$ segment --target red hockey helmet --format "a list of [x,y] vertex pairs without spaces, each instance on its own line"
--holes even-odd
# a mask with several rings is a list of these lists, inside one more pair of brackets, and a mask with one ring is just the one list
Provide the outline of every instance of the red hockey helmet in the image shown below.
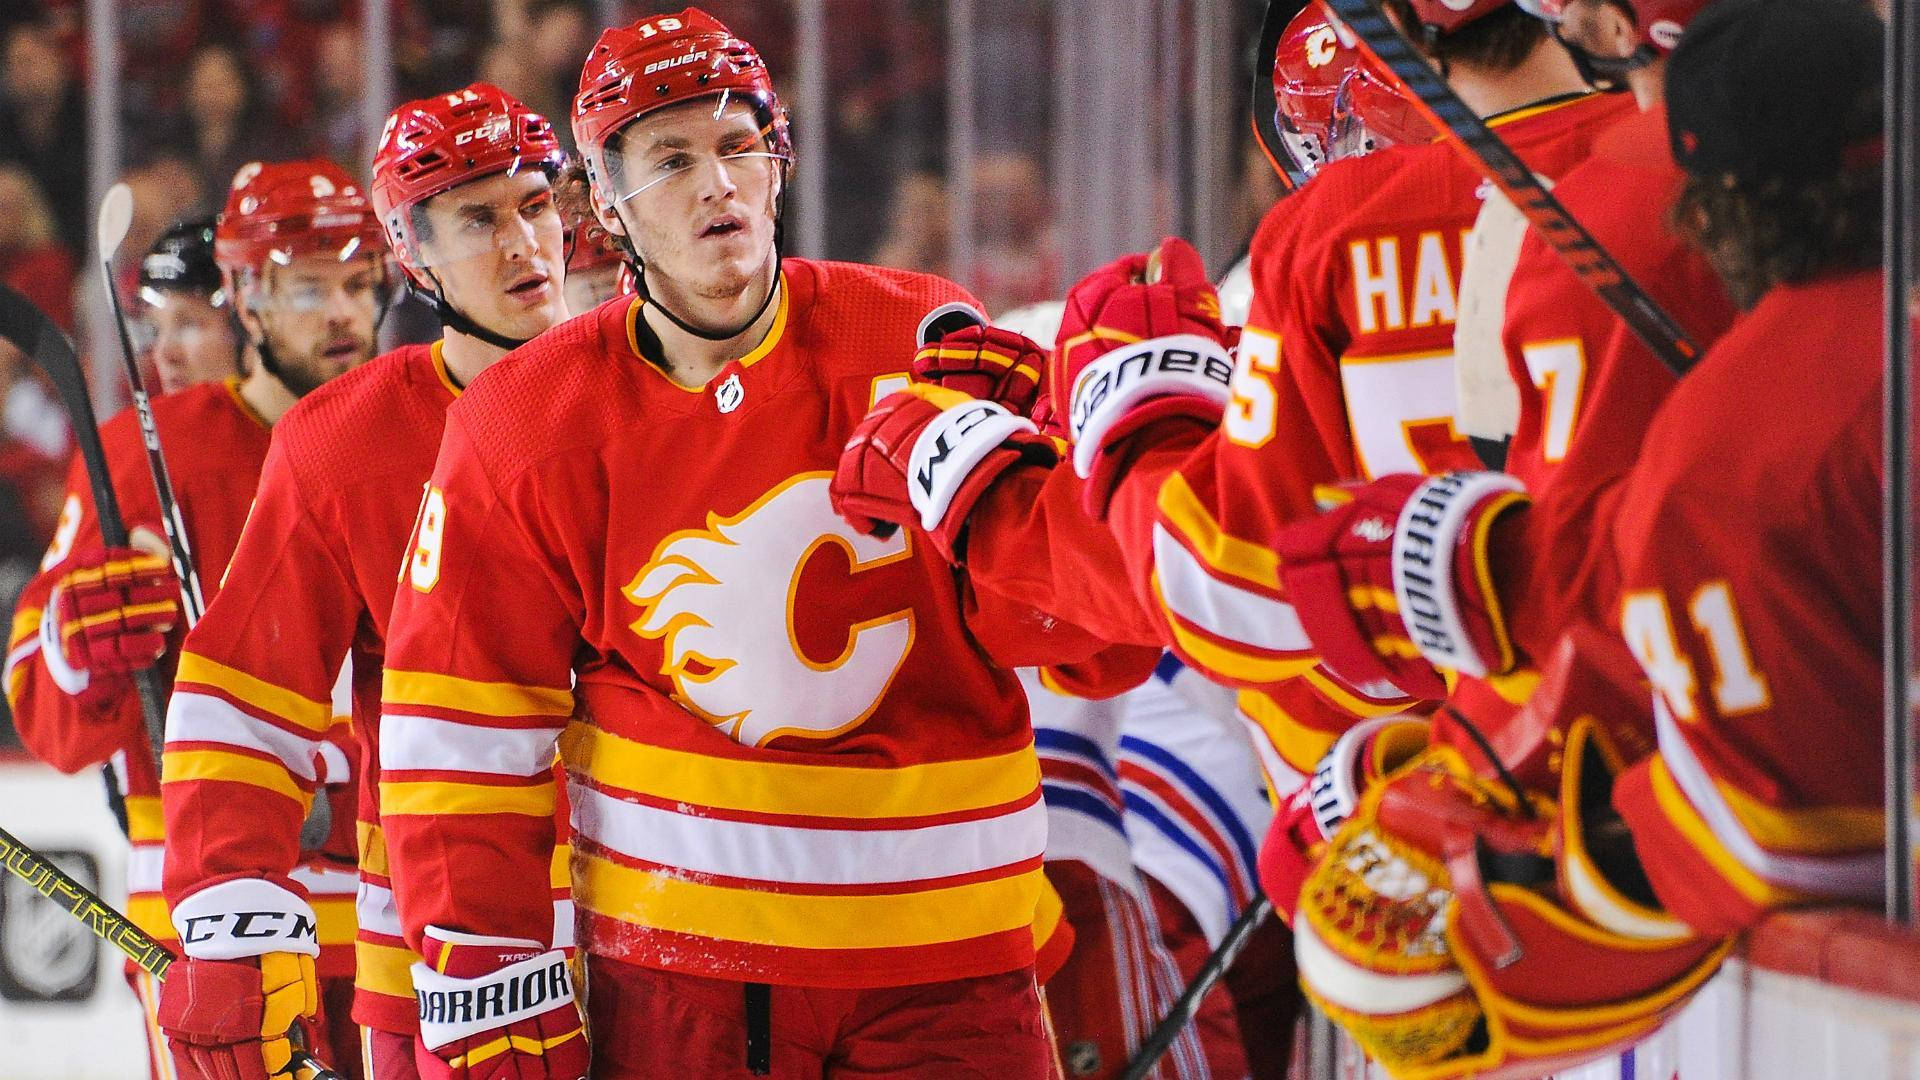
[[1513,4],[1516,0],[1407,0],[1417,19],[1429,33],[1445,36],[1499,9]]
[[776,95],[764,61],[750,44],[734,36],[720,21],[700,9],[689,7],[676,14],[657,16],[601,33],[584,66],[572,111],[572,127],[598,203],[607,210],[612,206],[605,152],[609,139],[638,118],[655,110],[718,94],[751,103],[765,125],[768,149],[782,158],[791,158],[791,140],[786,112]]
[[1273,75],[1275,98],[1290,152],[1308,174],[1329,160],[1399,144],[1430,141],[1434,136],[1430,125],[1375,67],[1374,62],[1345,28],[1318,2],[1310,4],[1290,21],[1276,49]]
[[372,254],[384,265],[379,223],[372,204],[351,176],[330,160],[315,158],[289,162],[252,162],[237,170],[215,230],[214,253],[230,296],[238,298],[241,279],[255,273],[270,262],[286,266],[296,256],[322,256],[344,262],[359,255]]
[[494,85],[476,83],[464,89],[403,104],[388,116],[374,160],[371,197],[393,252],[410,277],[420,284],[424,263],[412,222],[413,207],[458,185],[487,176],[539,169],[554,181],[566,161],[552,123]]
[[[1604,0],[1620,8],[1633,17],[1638,32],[1637,49],[1649,50],[1653,55],[1663,55],[1674,49],[1685,26],[1713,0]],[[1556,27],[1562,22],[1569,0],[1515,0],[1522,9]]]

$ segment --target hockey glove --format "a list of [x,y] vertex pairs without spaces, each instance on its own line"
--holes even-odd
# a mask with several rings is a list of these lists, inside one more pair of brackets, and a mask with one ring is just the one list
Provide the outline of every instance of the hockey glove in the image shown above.
[[98,701],[112,697],[123,691],[126,674],[152,665],[166,651],[168,634],[180,616],[179,588],[166,559],[134,548],[95,548],[72,557],[69,571],[56,583],[43,612],[40,627],[41,655],[54,682],[70,695]]
[[291,890],[267,880],[233,878],[199,890],[175,906],[171,915],[186,954],[172,965],[161,987],[156,1021],[167,1037],[170,1054],[181,1075],[226,1080],[265,1080],[287,1068],[293,1050],[288,1030],[296,1024],[305,1025],[312,1045],[311,1021],[320,1006],[315,961],[319,951],[313,913],[307,902]]
[[1168,237],[1159,249],[1160,278],[1148,282],[1150,256],[1130,254],[1100,269],[1078,283],[1068,295],[1056,349],[1048,367],[1047,394],[1056,409],[1065,405],[1076,473],[1085,479],[1088,514],[1103,521],[1114,487],[1146,443],[1132,438],[1159,420],[1179,418],[1198,422],[1209,429],[1217,425],[1228,401],[1232,364],[1229,354],[1237,335],[1222,324],[1218,298],[1197,252],[1183,240]]
[[964,556],[963,531],[973,504],[1003,471],[1023,461],[1050,467],[1056,460],[1052,442],[1037,433],[1034,424],[993,402],[975,399],[942,387],[919,383],[881,400],[854,430],[844,449],[828,492],[833,509],[863,534],[886,538],[902,525],[918,526],[951,564],[960,565]]
[[1325,848],[1327,841],[1355,808],[1369,787],[1415,757],[1429,742],[1426,722],[1380,717],[1360,723],[1343,734],[1321,760],[1310,778],[1280,805],[1259,852],[1257,869],[1262,888],[1288,925],[1292,925],[1303,884]]
[[1014,331],[988,326],[973,326],[948,334],[920,349],[910,366],[914,379],[958,391],[970,397],[999,404],[1015,416],[1031,418],[1048,358],[1043,346]]
[[1490,528],[1501,513],[1528,500],[1519,481],[1502,473],[1466,472],[1425,478],[1409,474],[1392,475],[1354,488],[1321,489],[1323,495],[1341,502],[1328,513],[1283,526],[1274,540],[1282,581],[1311,641],[1328,667],[1356,685],[1386,681],[1412,697],[1434,700],[1447,696],[1439,667],[1478,677],[1501,674],[1513,667],[1513,650],[1491,581],[1486,555]]
[[471,935],[429,926],[423,937],[422,950],[431,962],[411,966],[421,1019],[416,1061],[421,1080],[583,1080],[589,1068],[589,1049],[565,954],[532,941]]

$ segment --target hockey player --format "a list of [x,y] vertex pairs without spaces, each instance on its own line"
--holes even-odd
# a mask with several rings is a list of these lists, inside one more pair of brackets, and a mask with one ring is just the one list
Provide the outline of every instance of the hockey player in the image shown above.
[[[1147,258],[1135,256],[1095,273],[1070,296],[1049,388],[1072,416],[1076,471],[1086,478],[1085,505],[1111,528],[1125,556],[1127,591],[1142,598],[1170,648],[1208,676],[1247,689],[1242,708],[1263,727],[1290,775],[1271,777],[1282,797],[1299,786],[1340,732],[1360,717],[1396,712],[1411,703],[1393,684],[1342,679],[1320,667],[1279,582],[1269,543],[1279,525],[1314,512],[1314,485],[1408,469],[1442,470],[1476,463],[1466,442],[1454,437],[1451,338],[1460,235],[1473,221],[1483,180],[1455,150],[1429,143],[1333,162],[1270,213],[1254,243],[1255,304],[1233,360],[1197,257],[1181,242],[1163,247],[1162,281],[1141,284]],[[1505,0],[1391,0],[1388,10],[1417,33],[1454,88],[1535,168],[1555,176],[1585,156],[1592,135],[1622,110],[1619,102],[1584,94],[1577,71],[1538,22]],[[976,506],[968,540],[969,571],[978,581],[1017,577],[1048,611],[1088,610],[1076,595],[1115,578],[1096,545],[1055,540],[1077,524],[1053,499],[1065,476],[1038,486],[1029,468],[988,489]],[[1177,335],[1167,355],[1147,341]]]
[[244,375],[252,363],[244,356],[239,332],[227,307],[227,297],[214,255],[215,219],[209,218],[179,222],[164,231],[141,261],[138,279],[143,327],[152,335],[147,354],[156,370],[162,393],[172,393],[198,382],[216,381]]
[[1030,725],[1012,665],[1079,661],[1105,644],[955,578],[936,538],[856,534],[832,512],[826,490],[841,449],[870,405],[901,380],[922,319],[964,295],[951,283],[911,273],[779,257],[776,239],[790,158],[787,120],[759,55],[706,13],[691,9],[604,32],[588,57],[572,117],[602,222],[636,261],[638,297],[613,300],[520,348],[453,404],[392,618],[383,693],[382,815],[400,921],[418,953],[422,1076],[580,1076],[588,1069],[581,1015],[553,939],[547,889],[556,748],[568,766],[575,827],[573,877],[597,1077],[919,1074],[949,1070],[1012,1078],[1049,1076],[1055,1066],[1032,971],[1044,827]]
[[[171,709],[163,803],[173,834],[192,840],[169,846],[165,886],[177,909],[216,915],[242,906],[306,917],[311,900],[288,880],[318,718],[348,659],[355,726],[363,754],[359,803],[360,890],[354,1018],[367,1029],[365,1071],[372,1078],[412,1077],[416,1014],[405,946],[389,891],[386,849],[378,821],[379,689],[387,619],[400,567],[449,404],[492,362],[563,317],[563,226],[551,186],[563,159],[551,124],[491,85],[478,85],[402,105],[390,117],[375,158],[371,196],[386,240],[414,287],[439,307],[445,330],[433,345],[403,346],[309,396],[278,426],[249,524],[227,573],[228,588],[189,637]],[[272,1072],[286,1049],[272,1045],[296,1015],[312,1013],[311,975],[299,969],[301,942],[270,937],[215,953],[190,950],[165,984],[176,1052],[253,1078]],[[557,945],[567,945],[573,917],[562,887],[550,913]],[[222,1015],[194,1013],[195,1000],[205,1009],[253,1009],[239,1031]],[[389,751],[396,756],[431,754],[434,748],[413,742]],[[174,770],[175,760],[205,764]]]
[[[1518,421],[1505,462],[1512,479],[1481,473],[1386,477],[1353,493],[1351,502],[1330,515],[1289,525],[1275,539],[1283,579],[1310,638],[1349,677],[1409,682],[1436,679],[1435,664],[1450,670],[1455,711],[1487,731],[1497,729],[1532,684],[1534,665],[1575,621],[1604,626],[1618,605],[1618,562],[1604,537],[1652,416],[1675,384],[1675,377],[1536,232],[1526,234],[1506,302],[1504,356],[1516,394]],[[1615,124],[1555,188],[1555,196],[1702,348],[1711,345],[1734,318],[1733,303],[1702,255],[1686,244],[1666,220],[1684,179],[1668,152],[1663,90],[1667,52],[1708,0],[1525,0],[1523,6],[1546,17],[1590,81],[1624,92],[1630,89],[1641,110]],[[1421,621],[1410,631],[1401,612],[1429,610],[1424,603],[1376,604],[1367,598],[1430,592],[1446,579],[1398,539],[1403,509],[1431,500],[1444,506],[1470,490],[1480,493],[1441,516],[1448,531],[1431,545],[1452,558],[1451,600],[1436,609],[1461,613],[1458,621]],[[1309,846],[1323,838],[1304,806],[1295,831]],[[1442,738],[1468,739],[1443,712],[1437,729]],[[1364,539],[1352,530],[1362,520],[1379,523]]]
[[[1302,972],[1310,991],[1389,1065],[1428,1077],[1542,1075],[1651,1029],[1711,973],[1730,934],[1780,906],[1878,898],[1881,890],[1880,604],[1882,300],[1880,20],[1855,0],[1719,0],[1693,20],[1670,58],[1667,89],[1671,153],[1688,175],[1678,220],[1748,310],[1670,393],[1648,432],[1611,531],[1623,568],[1617,638],[1576,627],[1497,749],[1519,791],[1446,748],[1368,794],[1308,883],[1300,924]],[[1637,748],[1634,728],[1650,707],[1658,749]],[[1359,944],[1355,928],[1406,927]],[[1551,851],[1550,868],[1504,856]]]
[[[372,208],[350,177],[328,161],[250,164],[238,172],[212,241],[224,292],[259,361],[245,375],[198,383],[153,400],[153,415],[204,588],[212,597],[243,526],[273,426],[299,395],[368,357],[386,278]],[[76,459],[60,526],[38,574],[21,595],[5,675],[8,700],[27,748],[67,772],[109,761],[125,801],[129,841],[129,914],[141,928],[177,951],[183,947],[160,891],[163,850],[180,850],[163,832],[157,748],[148,742],[130,672],[158,663],[171,674],[182,621],[178,586],[170,568],[140,431],[130,411],[102,426],[101,435],[122,513],[135,534],[131,549],[101,548],[86,474]],[[354,1038],[343,1007],[352,972],[352,847],[349,797],[340,797],[336,828],[295,847],[287,868],[316,896],[308,943],[329,986],[329,1046],[351,1048]],[[157,1029],[157,985],[142,972],[135,980],[146,1009],[156,1078],[176,1075]],[[349,784],[348,758],[338,745],[317,745],[305,766],[314,783]],[[334,711],[324,705],[313,719],[317,739],[330,729]],[[182,761],[176,767],[191,774],[197,763]],[[329,789],[330,802],[351,788]],[[298,836],[304,804],[293,823]]]

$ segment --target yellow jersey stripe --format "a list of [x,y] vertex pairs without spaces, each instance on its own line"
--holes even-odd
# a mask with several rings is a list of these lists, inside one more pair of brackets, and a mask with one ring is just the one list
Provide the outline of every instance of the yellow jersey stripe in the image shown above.
[[573,711],[573,696],[570,690],[471,680],[437,673],[388,669],[383,673],[383,701],[386,706],[428,706],[493,717],[545,716],[566,717]]
[[164,840],[164,818],[160,796],[127,796],[125,802],[129,825],[129,841],[133,843],[156,843]]
[[1164,481],[1157,499],[1158,509],[1163,519],[1182,537],[1185,543],[1208,567],[1276,591],[1280,586],[1278,556],[1267,547],[1246,541],[1225,532],[1209,512],[1182,475],[1176,472]]
[[311,795],[300,788],[284,765],[276,761],[269,762],[241,754],[217,750],[168,751],[164,756],[162,784],[210,780],[244,783],[283,795],[300,803],[304,809],[310,803]]
[[356,987],[374,993],[392,997],[413,998],[415,993],[410,970],[412,964],[421,960],[411,949],[358,940],[355,944],[356,969],[354,982]]
[[1801,898],[1797,893],[1777,887],[1752,872],[1725,847],[1679,788],[1670,773],[1662,756],[1656,753],[1649,765],[1649,781],[1657,803],[1667,820],[1712,866],[1733,887],[1757,906],[1766,907],[1786,906]]
[[1781,852],[1812,855],[1851,854],[1883,847],[1885,839],[1885,820],[1883,811],[1870,808],[1837,806],[1799,809],[1784,809],[1765,805],[1730,783],[1716,781],[1715,786],[1748,833],[1764,848]]
[[316,915],[318,943],[324,946],[343,946],[354,942],[357,931],[357,920],[355,910],[355,898],[351,896],[309,896],[309,902]]
[[1242,683],[1263,684],[1278,683],[1298,676],[1312,669],[1318,663],[1315,657],[1272,658],[1251,656],[1226,647],[1188,630],[1178,616],[1161,605],[1172,634],[1174,647],[1191,665],[1206,673]]
[[218,689],[229,696],[267,714],[289,721],[316,735],[324,735],[333,722],[332,702],[315,700],[192,652],[182,652],[175,684],[197,683]]
[[817,895],[776,893],[689,881],[673,872],[637,870],[590,855],[581,855],[576,904],[608,917],[650,928],[718,940],[781,947],[840,949],[911,947],[960,941],[1033,926],[1041,882],[1040,869],[998,879],[921,892],[890,895]]
[[12,621],[8,649],[16,648],[29,639],[37,636],[39,624],[43,614],[43,609],[38,607],[21,607],[15,614]]
[[380,803],[383,815],[486,814],[505,813],[539,817],[552,817],[555,812],[555,784],[550,780],[536,785],[507,787],[453,782],[380,782]]
[[1031,747],[992,757],[890,768],[862,768],[719,758],[635,742],[586,724],[571,724],[560,738],[562,757],[570,769],[661,799],[719,809],[773,814],[870,819],[928,816],[998,806],[1029,797],[1039,785],[1039,764]]
[[1339,736],[1302,724],[1294,719],[1269,695],[1252,691],[1243,691],[1237,698],[1238,708],[1259,727],[1280,758],[1300,773],[1309,777]]

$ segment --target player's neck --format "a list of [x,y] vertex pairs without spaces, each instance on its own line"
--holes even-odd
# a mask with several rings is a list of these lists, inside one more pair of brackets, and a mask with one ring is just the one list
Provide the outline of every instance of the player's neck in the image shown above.
[[239,384],[239,395],[260,419],[270,426],[274,424],[296,403],[297,399],[276,376],[272,376],[256,358],[251,369]]
[[464,388],[471,385],[474,379],[489,366],[506,355],[507,350],[460,332],[448,329],[443,333],[442,358],[449,376],[457,386]]
[[1664,104],[1664,93],[1666,60],[1662,56],[1645,66],[1629,72],[1626,79],[1638,107],[1643,112],[1652,110]]
[[1479,116],[1490,117],[1563,95],[1583,92],[1589,89],[1565,50],[1550,40],[1537,47],[1519,66],[1502,73],[1459,65],[1454,70],[1448,82],[1463,102]]
[[[691,388],[703,388],[730,362],[740,359],[764,341],[778,317],[780,305],[777,296],[768,302],[768,294],[759,288],[750,288],[731,300],[720,303],[684,297],[662,297],[660,302],[674,305],[674,313],[698,326],[726,326],[759,310],[758,316],[739,334],[717,342],[684,331],[652,304],[642,307],[642,315],[659,345],[659,355],[653,358],[676,383]],[[773,289],[783,287],[776,276],[767,287]]]

